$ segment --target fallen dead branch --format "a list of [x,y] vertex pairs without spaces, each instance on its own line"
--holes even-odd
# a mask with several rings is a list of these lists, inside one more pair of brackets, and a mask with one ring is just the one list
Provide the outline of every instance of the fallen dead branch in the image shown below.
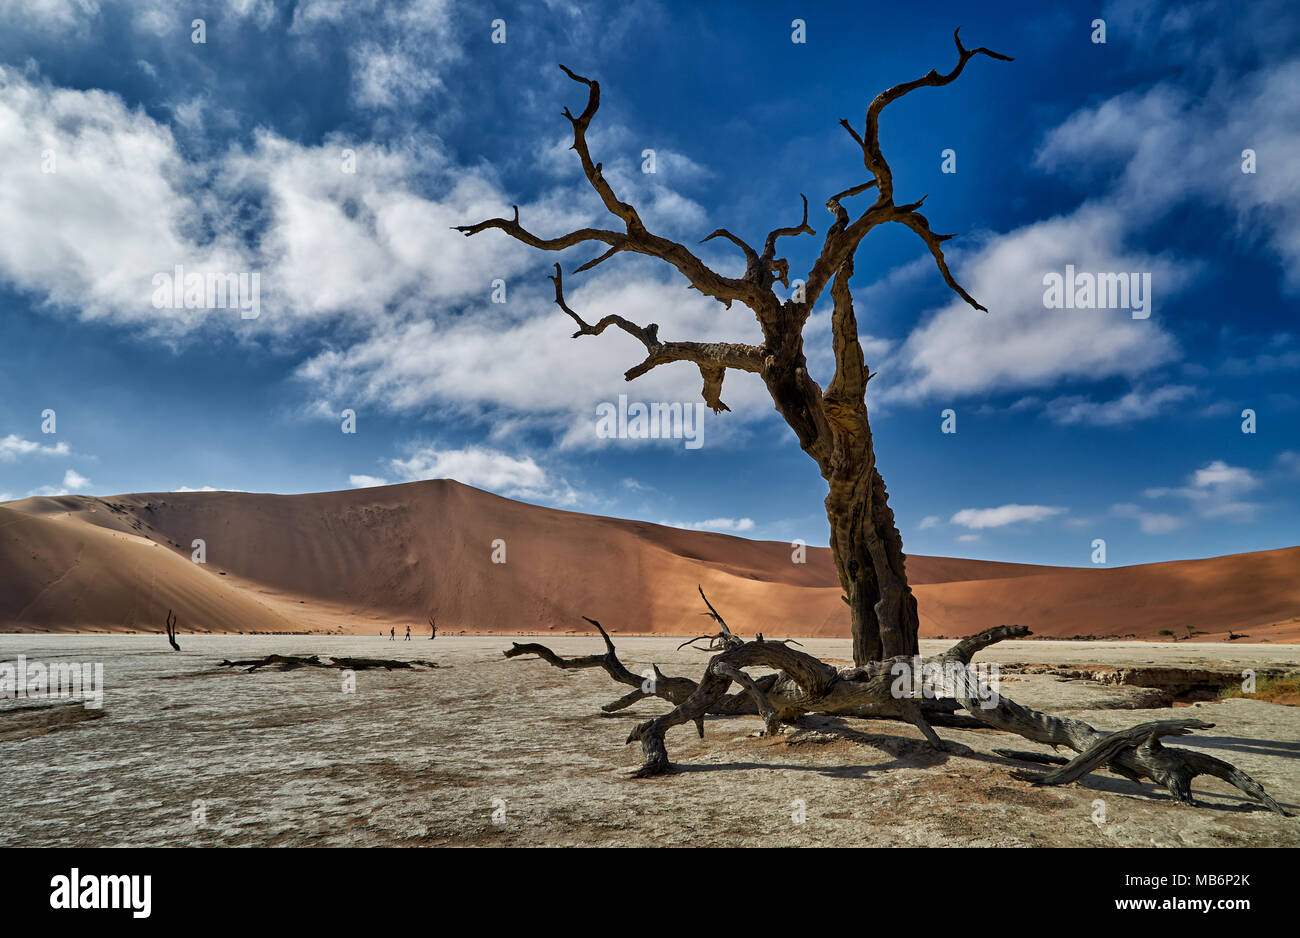
[[270,668],[280,671],[289,671],[307,667],[358,671],[382,669],[387,670],[419,670],[440,669],[440,665],[432,661],[318,656],[297,656],[273,654],[258,659],[222,660],[219,667],[243,668],[246,672],[251,673],[263,668]]
[[[1038,785],[1058,785],[1075,781],[1102,767],[1133,781],[1150,780],[1165,787],[1177,801],[1192,804],[1190,781],[1201,774],[1223,779],[1282,817],[1288,814],[1255,780],[1229,763],[1196,751],[1166,747],[1160,739],[1214,726],[1196,719],[1155,721],[1116,732],[1101,731],[1080,720],[1050,715],[1018,704],[983,684],[969,669],[973,654],[1005,639],[1029,636],[1030,630],[1022,626],[999,626],[963,639],[944,653],[926,658],[900,656],[840,670],[807,653],[758,637],[748,643],[733,633],[700,590],[719,633],[706,637],[715,651],[699,681],[664,677],[656,665],[653,681],[643,679],[624,667],[606,630],[592,619],[605,641],[606,653],[565,659],[541,644],[514,644],[505,657],[533,654],[564,670],[601,667],[616,681],[637,689],[602,709],[609,713],[651,696],[672,702],[674,709],[635,726],[626,742],[641,742],[645,760],[634,777],[647,777],[673,772],[664,737],[671,728],[691,721],[703,737],[705,715],[760,714],[768,736],[777,734],[780,726],[812,713],[895,718],[913,724],[936,751],[949,748],[931,726],[957,706],[967,711],[961,724],[986,726],[1054,747],[1066,746],[1079,754],[1074,759],[999,749],[1006,756],[1058,767],[1046,773],[1018,771],[1012,777]],[[944,686],[953,688],[951,700],[930,699],[911,691],[899,693],[898,674],[918,667],[924,673],[964,676]],[[755,678],[744,669],[763,667],[777,672]],[[741,686],[739,693],[729,693],[733,683]]]

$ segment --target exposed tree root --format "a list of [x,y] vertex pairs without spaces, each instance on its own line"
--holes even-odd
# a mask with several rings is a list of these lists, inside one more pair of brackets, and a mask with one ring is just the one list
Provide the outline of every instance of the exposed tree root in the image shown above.
[[218,666],[242,668],[251,673],[263,668],[272,668],[279,671],[288,671],[308,667],[357,671],[380,669],[389,670],[420,670],[437,669],[441,666],[432,661],[316,656],[293,656],[273,654],[258,659],[224,660]]
[[[780,722],[790,722],[807,713],[889,717],[913,723],[935,750],[948,748],[933,729],[930,720],[991,727],[1054,747],[1066,746],[1079,754],[1073,759],[1013,750],[997,750],[1001,755],[1057,767],[1047,772],[1016,771],[1012,776],[1037,785],[1067,784],[1103,767],[1136,782],[1149,779],[1167,788],[1176,800],[1193,805],[1189,784],[1197,775],[1212,775],[1228,782],[1282,817],[1288,814],[1257,782],[1231,764],[1197,751],[1164,747],[1160,737],[1188,734],[1214,725],[1195,719],[1152,721],[1118,732],[1101,731],[1077,719],[1053,716],[1015,703],[982,683],[969,667],[972,655],[1004,639],[1030,635],[1023,626],[999,626],[961,640],[946,652],[923,659],[904,656],[839,670],[806,653],[762,638],[747,642],[734,635],[700,591],[721,632],[708,637],[713,654],[699,682],[663,676],[656,666],[652,685],[621,664],[609,635],[592,619],[606,642],[606,654],[563,659],[544,646],[514,644],[505,657],[534,654],[563,669],[603,667],[614,680],[637,689],[603,708],[606,712],[622,709],[650,695],[672,702],[673,710],[635,726],[626,742],[641,742],[645,760],[634,776],[649,777],[674,771],[664,742],[668,729],[693,721],[702,737],[705,715],[759,714],[764,718],[766,735],[776,735]],[[923,684],[900,685],[899,675],[918,670],[918,675],[942,675],[951,699],[925,697],[935,686],[927,676]],[[778,672],[755,678],[744,669],[764,667]],[[959,705],[969,717],[951,713]],[[739,693],[728,693],[734,683],[742,687]]]

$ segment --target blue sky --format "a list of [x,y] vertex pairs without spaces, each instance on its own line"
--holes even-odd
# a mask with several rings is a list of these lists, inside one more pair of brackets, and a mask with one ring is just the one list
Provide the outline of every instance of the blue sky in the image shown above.
[[[873,379],[869,396],[879,460],[909,552],[1088,566],[1094,538],[1105,538],[1109,566],[1294,545],[1300,528],[1300,15],[1291,4],[893,4],[870,12],[853,3],[502,3],[218,0],[181,11],[163,0],[0,2],[0,499],[69,491],[93,494],[210,488],[292,493],[446,476],[537,504],[824,545],[823,483],[753,375],[728,374],[723,396],[733,411],[705,418],[700,449],[676,440],[600,440],[592,430],[601,401],[699,401],[699,374],[687,363],[663,367],[628,385],[621,378],[642,350],[623,334],[575,340],[545,277],[556,258],[488,232],[466,240],[449,228],[521,207],[523,223],[544,234],[610,221],[580,173],[560,111],[586,99],[555,63],[601,80],[603,101],[589,140],[619,194],[635,203],[651,229],[690,244],[722,225],[755,242],[772,227],[798,222],[799,193],[808,194],[812,227],[825,232],[824,198],[863,179],[860,153],[837,121],[859,122],[877,91],[955,61],[951,33],[1016,57],[1012,64],[977,57],[954,85],[918,91],[888,108],[880,130],[901,203],[928,194],[926,209],[959,279],[991,312],[971,310],[945,288],[922,243],[906,230],[875,229],[859,250],[853,289]],[[564,253],[568,302],[591,321],[611,311],[660,324],[666,337],[756,341],[752,315],[705,299],[655,261],[619,257],[581,276],[570,272],[597,250]],[[1152,312],[1044,308],[1042,277],[1069,264],[1084,270],[1151,273]],[[157,308],[152,277],[175,268],[258,273],[261,315],[245,320],[237,310]],[[828,297],[805,334],[814,375],[829,378]],[[719,271],[740,273],[739,252],[717,239],[695,250]],[[809,269],[821,236],[783,241],[795,277]],[[955,410],[957,433],[941,433],[943,410]],[[356,434],[341,432],[343,410],[356,411]],[[1242,433],[1243,409],[1255,411],[1256,433]],[[505,43],[492,43],[493,19],[505,20]],[[805,20],[806,42],[792,42],[793,20]],[[642,173],[644,150],[655,150],[655,174]],[[193,17],[203,17],[206,42],[194,43]],[[56,412],[56,433],[41,432],[46,409]],[[941,171],[946,149],[956,152],[956,173]]]

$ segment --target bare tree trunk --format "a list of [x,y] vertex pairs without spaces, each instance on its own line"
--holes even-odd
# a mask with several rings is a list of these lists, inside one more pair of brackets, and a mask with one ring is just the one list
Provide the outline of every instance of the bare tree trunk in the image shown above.
[[[901,539],[894,522],[883,480],[872,466],[854,482],[832,479],[826,505],[831,531],[830,547],[850,612],[854,665],[863,667],[867,662],[917,654],[919,621],[916,601],[908,585]],[[865,484],[868,476],[873,484]]]
[[[919,616],[916,598],[908,585],[901,535],[895,524],[893,512],[888,503],[888,497],[884,481],[878,470],[873,469],[873,494],[872,509],[873,525],[879,539],[879,548],[872,552],[878,579],[881,583],[881,596],[876,608],[877,617],[880,622],[885,658],[901,655],[914,655],[919,653]],[[897,641],[897,649],[891,650],[890,640]]]
[[819,463],[830,489],[826,502],[834,560],[851,614],[854,662],[856,666],[901,655],[916,655],[918,622],[916,602],[908,586],[902,544],[877,466],[866,400],[866,387],[872,376],[865,362],[849,283],[855,269],[851,258],[843,261],[832,283],[833,312],[832,335],[837,368],[821,400],[830,436]]

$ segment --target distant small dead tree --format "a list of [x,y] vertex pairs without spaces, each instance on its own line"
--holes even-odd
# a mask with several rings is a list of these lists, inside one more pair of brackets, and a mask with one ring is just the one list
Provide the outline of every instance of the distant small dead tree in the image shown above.
[[170,608],[167,613],[166,626],[166,633],[170,644],[174,651],[180,651],[181,649],[176,640],[177,631],[176,633],[177,618],[173,614]]

